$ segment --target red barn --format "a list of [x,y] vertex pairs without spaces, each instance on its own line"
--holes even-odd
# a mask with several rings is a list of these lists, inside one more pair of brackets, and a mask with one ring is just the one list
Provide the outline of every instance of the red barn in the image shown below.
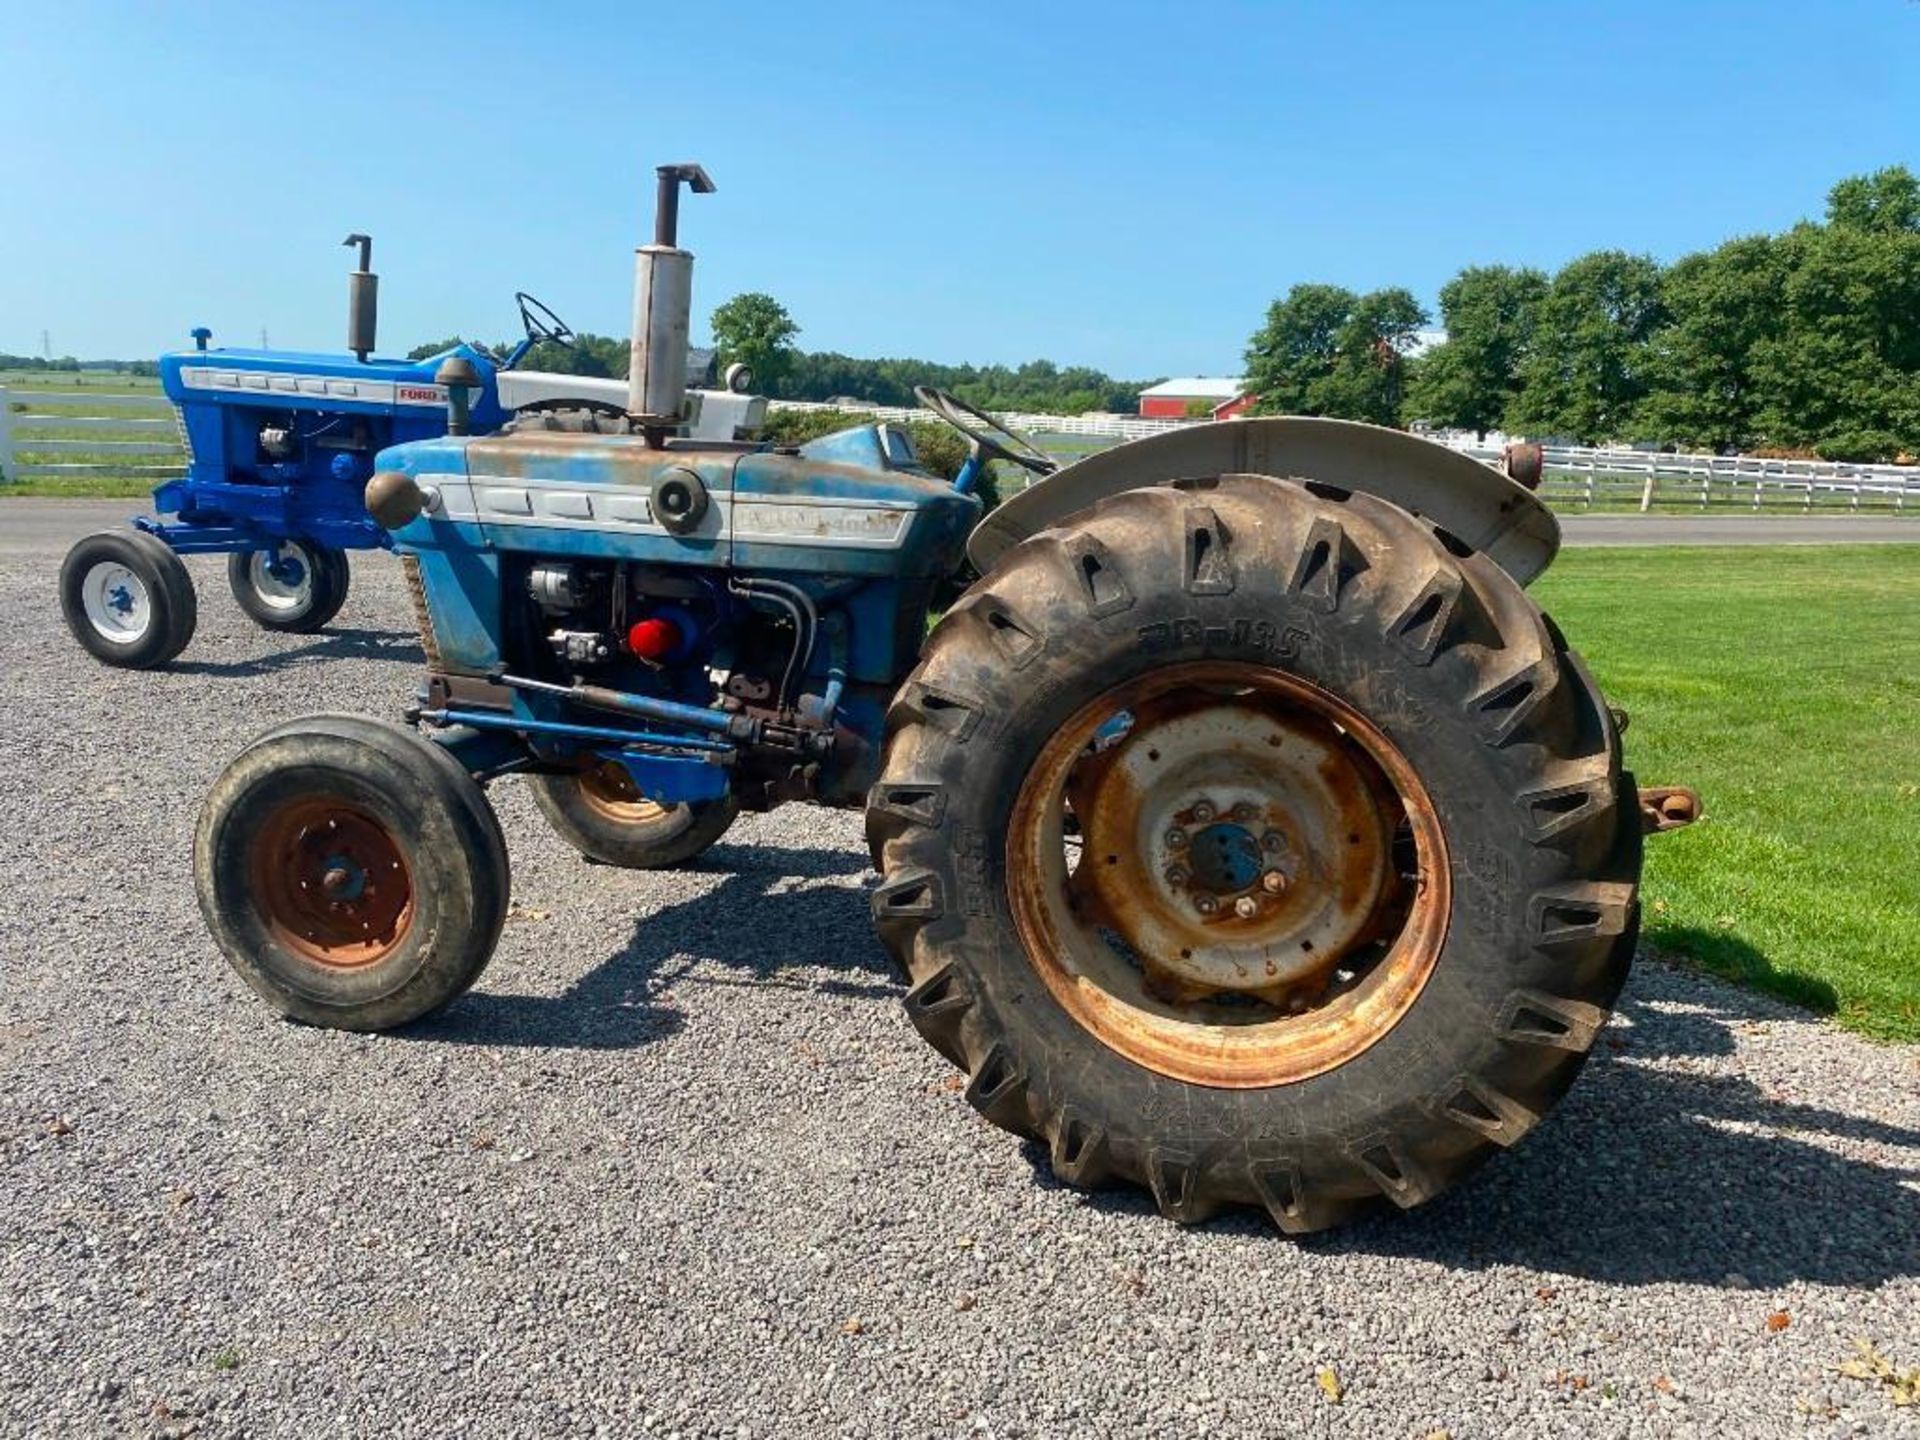
[[1244,412],[1256,398],[1246,391],[1243,380],[1236,378],[1187,377],[1168,380],[1144,390],[1140,394],[1139,415],[1144,418],[1206,418],[1223,419]]

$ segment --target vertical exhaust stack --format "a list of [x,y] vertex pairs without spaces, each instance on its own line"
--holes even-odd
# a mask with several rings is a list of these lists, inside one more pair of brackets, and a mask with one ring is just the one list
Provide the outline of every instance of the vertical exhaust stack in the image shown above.
[[370,269],[372,239],[365,234],[353,233],[342,242],[345,247],[359,247],[359,267],[349,275],[349,306],[347,347],[364,364],[376,346],[378,278]]
[[692,254],[676,244],[680,184],[684,183],[696,194],[712,193],[717,187],[697,163],[658,166],[654,242],[636,249],[632,339],[627,412],[651,444],[661,444],[667,432],[681,423],[685,401],[691,303]]

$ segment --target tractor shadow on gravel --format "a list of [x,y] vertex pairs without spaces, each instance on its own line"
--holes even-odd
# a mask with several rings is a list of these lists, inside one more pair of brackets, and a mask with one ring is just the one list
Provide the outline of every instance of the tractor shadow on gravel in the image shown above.
[[[1389,1213],[1298,1242],[1304,1252],[1334,1260],[1353,1254],[1390,1255],[1468,1269],[1507,1266],[1625,1285],[1672,1283],[1766,1290],[1796,1281],[1868,1287],[1920,1273],[1920,1207],[1910,1186],[1920,1168],[1835,1152],[1834,1141],[1920,1150],[1920,1129],[1799,1101],[1792,1085],[1774,1092],[1722,1064],[1746,1035],[1761,1045],[1773,1025],[1808,1025],[1810,1017],[1785,1004],[1668,965],[1643,960],[1634,971],[1618,1013],[1564,1103],[1523,1143],[1427,1206],[1405,1214]],[[1086,1196],[1087,1203],[1161,1224],[1147,1198],[1110,1190]],[[1207,1229],[1283,1238],[1258,1216],[1222,1218]],[[1056,1188],[1043,1147],[1027,1146],[1039,1182]],[[1837,1065],[1806,1076],[1806,1090],[1832,1086]]]
[[865,855],[841,849],[787,849],[721,842],[680,873],[723,876],[717,887],[637,917],[629,941],[558,995],[468,994],[443,1014],[393,1033],[425,1041],[567,1049],[632,1049],[669,1037],[684,1023],[673,992],[690,987],[779,988],[854,999],[897,1001],[903,987],[874,939],[862,890],[831,881],[870,870]]
[[415,632],[356,629],[336,629],[323,632],[309,643],[241,661],[227,662],[177,660],[167,668],[173,673],[230,678],[264,676],[338,660],[386,661],[422,668],[426,659]]

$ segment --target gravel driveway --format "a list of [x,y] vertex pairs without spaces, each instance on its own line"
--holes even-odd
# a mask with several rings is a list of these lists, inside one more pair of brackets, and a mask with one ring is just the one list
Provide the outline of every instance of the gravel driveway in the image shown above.
[[192,900],[189,838],[203,791],[241,742],[276,719],[319,707],[392,714],[413,689],[418,663],[393,562],[365,559],[334,633],[281,644],[242,622],[214,562],[192,562],[202,588],[201,633],[172,672],[137,676],[97,667],[65,635],[53,597],[59,545],[0,556],[0,1117],[0,1431],[7,1434],[1306,1435],[1920,1435],[1920,1408],[1895,1409],[1892,1385],[1839,1374],[1861,1336],[1900,1368],[1920,1367],[1920,1065],[1741,990],[1643,962],[1581,1083],[1548,1124],[1466,1186],[1424,1210],[1296,1244],[1245,1217],[1182,1232],[1129,1192],[1088,1197],[1052,1184],[1043,1157],[974,1117],[947,1066],[912,1033],[867,918],[858,817],[798,807],[745,821],[694,870],[654,876],[589,867],[547,833],[515,783],[495,787],[516,865],[516,918],[480,987],[446,1016],[397,1036],[355,1037],[278,1023],[225,968],[205,937]]

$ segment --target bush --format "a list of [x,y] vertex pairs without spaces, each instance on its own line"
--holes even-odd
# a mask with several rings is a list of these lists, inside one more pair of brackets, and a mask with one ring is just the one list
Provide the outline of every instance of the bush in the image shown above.
[[1890,432],[1875,430],[1861,430],[1842,433],[1821,441],[1815,447],[1816,452],[1823,460],[1862,463],[1874,463],[1892,461],[1902,450],[1901,440]]

